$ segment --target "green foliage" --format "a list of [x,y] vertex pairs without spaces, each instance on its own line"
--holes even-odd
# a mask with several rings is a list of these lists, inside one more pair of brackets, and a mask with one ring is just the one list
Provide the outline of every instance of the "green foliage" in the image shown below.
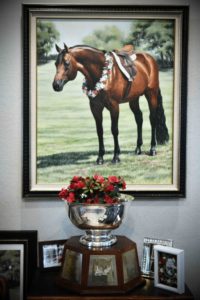
[[131,28],[130,33],[126,41],[126,42],[134,45],[138,49],[150,52],[156,57],[161,67],[172,67],[174,60],[174,25],[173,21],[165,20],[147,20],[143,21],[137,20],[139,21],[133,21]]
[[58,31],[56,30],[55,26],[52,22],[48,22],[39,20],[37,20],[37,58],[38,62],[46,62],[47,60],[47,56],[52,48],[52,47],[56,40],[57,42],[58,40],[60,35]]
[[123,36],[122,32],[117,28],[119,27],[112,25],[114,26],[106,26],[102,29],[93,30],[95,31],[90,35],[86,36],[83,40],[84,43],[91,46],[98,48],[98,49],[110,51],[114,49],[121,48],[123,45]]
[[146,20],[134,20],[131,25],[127,38],[117,26],[106,26],[98,30],[94,30],[92,34],[85,37],[83,40],[84,43],[97,48],[104,50],[110,51],[114,49],[118,49],[127,44],[133,44],[136,50],[140,50],[149,52],[154,55],[158,62],[161,68],[168,67],[173,67],[174,59],[174,22],[169,20]]
[[137,21],[133,21],[131,26],[130,28],[130,32],[126,40],[127,43],[132,43],[137,48],[141,47],[141,42],[142,40],[144,44],[145,42],[146,32],[147,28],[151,25],[153,21],[151,20],[145,20],[143,21],[139,20]]

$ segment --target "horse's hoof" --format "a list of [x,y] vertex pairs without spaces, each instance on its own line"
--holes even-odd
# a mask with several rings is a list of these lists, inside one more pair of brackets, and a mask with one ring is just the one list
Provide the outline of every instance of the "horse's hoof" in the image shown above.
[[120,163],[120,158],[118,157],[113,157],[112,162],[114,164]]
[[103,158],[98,157],[96,162],[98,166],[99,165],[103,165],[104,163],[104,162]]
[[155,156],[156,154],[156,149],[150,149],[150,154],[149,152],[150,156]]
[[137,155],[141,155],[142,153],[141,148],[138,148],[138,146],[135,150],[135,154]]

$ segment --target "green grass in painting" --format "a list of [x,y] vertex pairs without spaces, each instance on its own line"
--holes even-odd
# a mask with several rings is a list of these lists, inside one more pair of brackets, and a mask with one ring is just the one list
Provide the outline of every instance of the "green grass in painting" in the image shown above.
[[[83,76],[80,73],[75,80],[66,84],[62,92],[54,92],[52,88],[52,83],[55,72],[54,61],[48,64],[38,67],[37,100],[37,180],[38,184],[50,184],[55,183],[64,184],[68,183],[69,179],[76,174],[83,175],[92,175],[95,173],[99,173],[105,176],[114,174],[123,176],[128,184],[171,184],[172,180],[172,144],[171,139],[167,145],[157,147],[157,155],[151,158],[148,154],[150,146],[150,134],[149,111],[146,99],[142,96],[140,102],[143,113],[143,154],[137,157],[134,153],[137,138],[136,133],[137,131],[134,117],[127,103],[120,105],[119,133],[119,140],[121,151],[121,162],[115,166],[111,162],[113,154],[113,141],[109,126],[111,126],[109,113],[105,108],[104,113],[104,136],[106,152],[105,158],[105,164],[102,166],[97,166],[96,161],[98,149],[98,143],[95,124],[93,117],[90,111],[88,98],[83,94],[81,89]],[[160,84],[167,123],[170,137],[172,137],[172,121],[173,99],[172,90],[173,74],[171,70],[164,72],[160,72]]]

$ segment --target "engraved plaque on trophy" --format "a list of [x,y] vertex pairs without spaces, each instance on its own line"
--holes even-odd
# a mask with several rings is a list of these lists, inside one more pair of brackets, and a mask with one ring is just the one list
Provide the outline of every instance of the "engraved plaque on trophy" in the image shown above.
[[83,245],[79,242],[80,238],[79,236],[73,236],[66,242],[64,250],[62,267],[58,281],[59,285],[67,289],[83,294],[106,294],[111,293],[122,294],[127,292],[140,285],[145,283],[145,281],[140,275],[140,271],[136,244],[125,236],[117,236],[117,242],[113,245],[109,247],[97,248],[89,248]]

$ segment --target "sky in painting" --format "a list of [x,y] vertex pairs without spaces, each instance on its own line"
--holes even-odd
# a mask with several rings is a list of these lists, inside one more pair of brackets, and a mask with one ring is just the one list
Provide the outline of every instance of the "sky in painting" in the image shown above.
[[[130,28],[131,20],[100,20],[102,21],[96,20],[65,20],[59,19],[61,20],[51,20],[55,25],[60,34],[60,40],[58,43],[61,48],[63,47],[63,43],[66,43],[69,47],[83,43],[83,38],[87,36],[88,35],[92,34],[93,31],[97,29],[101,29],[108,25],[110,26],[114,25],[118,27],[123,33],[126,36]],[[54,53],[57,51],[53,50],[52,52]]]

